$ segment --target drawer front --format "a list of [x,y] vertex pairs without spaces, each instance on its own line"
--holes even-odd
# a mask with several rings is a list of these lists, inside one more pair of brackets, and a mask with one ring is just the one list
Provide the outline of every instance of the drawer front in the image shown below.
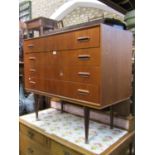
[[32,77],[27,77],[29,78],[25,78],[25,88],[32,89],[37,89],[37,85],[38,81],[37,83],[36,78]]
[[62,81],[61,83],[60,81],[60,87],[61,87],[60,91],[60,95],[67,97],[76,99],[84,101],[93,102],[95,104],[99,104],[100,102],[100,91],[99,86],[90,85],[86,84],[83,84],[71,82],[66,82]]
[[25,88],[36,90],[41,91],[46,91],[45,87],[46,83],[46,80],[42,79],[32,78],[34,77],[29,77],[27,81],[26,79],[25,86]]
[[91,28],[80,30],[69,32],[58,34],[46,37],[46,51],[59,50],[79,49],[82,48],[99,47],[100,45],[100,28],[98,27],[95,27]]
[[97,85],[101,84],[100,83],[100,68],[98,67],[89,67],[86,66],[82,67],[65,67],[59,68],[57,67],[49,68],[48,71],[46,71],[47,74],[44,79],[46,78],[46,80],[57,80],[66,81],[82,83]]
[[36,53],[25,53],[24,61],[25,63],[24,69],[25,79],[25,87],[31,89],[37,89],[43,91],[45,86],[46,81],[44,80],[51,78],[50,74],[52,74],[53,70],[51,70],[49,64],[50,60],[50,54],[48,51],[46,54],[43,52],[40,52]]
[[93,102],[95,104],[100,104],[100,90],[99,86],[91,85],[87,84],[83,84],[72,82],[68,82],[56,80],[48,80],[46,89],[47,91],[48,92],[55,95],[58,95],[66,97],[73,99],[75,99],[89,102]]
[[52,146],[54,149],[52,151],[53,155],[82,155],[82,154],[72,150],[73,149],[70,149],[56,142],[52,142]]
[[30,78],[37,76],[35,75],[36,73],[36,58],[34,54],[28,54],[28,53],[24,55],[24,74],[25,78],[24,76],[25,84],[26,88],[27,87],[29,83],[28,80],[29,82]]
[[50,153],[50,148],[49,150],[44,148],[45,147],[41,145],[36,142],[35,142],[30,139],[26,137],[28,136],[22,135],[21,136],[20,143],[21,143],[20,147],[21,153],[23,155],[52,155],[52,153]]
[[20,125],[20,129],[21,135],[25,136],[26,139],[30,140],[39,144],[48,149],[51,147],[51,143],[50,139],[39,133],[34,131],[34,130],[31,129],[21,124]]
[[100,66],[100,48],[91,48],[87,49],[74,50],[66,51],[62,51],[61,54],[61,63],[66,66],[94,66]]
[[101,68],[97,67],[82,66],[78,67],[64,67],[62,73],[64,74],[61,76],[64,81],[68,81],[82,83],[88,84],[99,85],[100,83],[100,69]]
[[29,53],[34,52],[38,52],[45,51],[45,42],[46,38],[34,38],[36,39],[26,40],[24,42],[24,52]]
[[83,30],[75,31],[75,35],[74,42],[76,48],[86,48],[95,47],[99,47],[100,45],[100,29],[99,27],[96,27],[92,28]]

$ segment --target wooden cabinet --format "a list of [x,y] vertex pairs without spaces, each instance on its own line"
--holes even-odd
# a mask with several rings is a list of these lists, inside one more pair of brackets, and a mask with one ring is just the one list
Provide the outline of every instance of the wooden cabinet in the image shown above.
[[[77,130],[77,126],[82,123],[82,118],[78,118],[78,116],[74,116],[64,117],[64,115],[58,112],[56,116],[51,114],[51,112],[57,112],[53,109],[49,110],[40,111],[41,120],[39,124],[35,119],[35,115],[30,114],[20,117],[19,122],[20,122],[19,126],[20,142],[19,140],[20,148],[20,155],[125,155],[125,153],[122,153],[122,150],[128,150],[130,144],[132,144],[134,137],[134,131],[128,132],[124,130],[116,128],[112,131],[110,128],[108,132],[106,127],[101,128],[101,124],[95,125],[98,122],[91,124],[91,129],[93,129],[93,132],[98,132],[98,134],[92,135],[90,144],[83,145],[83,136],[79,133],[83,132],[81,130]],[[68,126],[72,126],[71,131],[64,127],[64,130],[59,130],[56,126],[51,126],[49,125],[52,119],[55,120],[54,124],[60,122],[65,124]],[[79,120],[68,124],[65,123],[64,119],[75,120]],[[124,124],[125,119],[122,123]],[[103,138],[98,138],[101,136]],[[75,141],[72,139],[76,139]],[[58,132],[55,131],[58,130]]]
[[54,155],[82,155],[82,154],[72,150],[72,149],[69,148],[56,142],[51,140],[51,139],[44,135],[31,128],[26,126],[22,124],[20,124],[20,155]]
[[25,80],[25,86],[26,90],[39,94],[51,97],[52,96],[59,97],[63,100],[66,100],[78,104],[99,109],[109,106],[130,98],[131,94],[131,72],[132,40],[132,36],[130,32],[124,30],[120,30],[113,27],[102,24],[97,24],[75,29],[67,30],[49,35],[32,39],[24,40]]
[[52,155],[51,150],[51,143],[50,139],[30,128],[20,124],[20,155],[33,155],[31,154],[36,155]]

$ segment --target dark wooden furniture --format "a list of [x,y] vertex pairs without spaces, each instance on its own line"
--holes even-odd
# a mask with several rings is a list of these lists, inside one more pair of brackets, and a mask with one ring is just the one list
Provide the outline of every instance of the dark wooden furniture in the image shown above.
[[39,31],[39,34],[42,35],[43,35],[45,31],[52,30],[56,28],[57,28],[57,21],[47,18],[43,17],[39,17],[28,21],[26,21],[27,29],[27,33],[29,38],[29,32],[32,31]]
[[[86,142],[88,142],[89,113],[89,108],[102,109],[109,107],[121,102],[129,99],[131,95],[131,68],[132,46],[132,35],[129,31],[122,30],[103,24],[95,24],[86,26],[54,32],[52,34],[41,37],[25,40],[24,44],[25,80],[25,87],[27,91],[35,92],[33,93],[50,97],[58,97],[62,100],[71,102],[85,107],[84,114],[85,112]],[[111,126],[113,126],[113,108],[111,108]],[[36,115],[38,118],[38,109],[36,109]]]

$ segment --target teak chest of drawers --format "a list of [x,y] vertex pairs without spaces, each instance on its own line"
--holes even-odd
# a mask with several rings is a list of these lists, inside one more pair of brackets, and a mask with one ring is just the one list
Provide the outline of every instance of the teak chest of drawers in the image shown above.
[[27,91],[35,92],[33,93],[51,97],[58,97],[65,101],[81,105],[85,107],[86,122],[86,126],[88,126],[87,121],[89,118],[89,108],[102,109],[113,105],[130,98],[131,94],[131,72],[132,40],[132,36],[130,32],[122,30],[103,24],[97,24],[88,26],[65,30],[41,37],[30,39],[24,41],[24,58],[25,66],[24,70],[25,76],[25,87]]

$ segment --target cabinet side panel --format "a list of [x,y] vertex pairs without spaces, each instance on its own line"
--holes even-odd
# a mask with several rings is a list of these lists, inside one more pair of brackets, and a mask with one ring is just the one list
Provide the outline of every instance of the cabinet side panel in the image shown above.
[[132,35],[130,32],[114,28],[114,27],[109,26],[101,24],[101,47],[102,71],[102,89],[101,93],[102,97],[102,102],[103,106],[108,106],[106,105],[114,104],[120,101],[122,101],[130,97],[131,95],[131,72],[132,60],[131,62],[132,54]]

